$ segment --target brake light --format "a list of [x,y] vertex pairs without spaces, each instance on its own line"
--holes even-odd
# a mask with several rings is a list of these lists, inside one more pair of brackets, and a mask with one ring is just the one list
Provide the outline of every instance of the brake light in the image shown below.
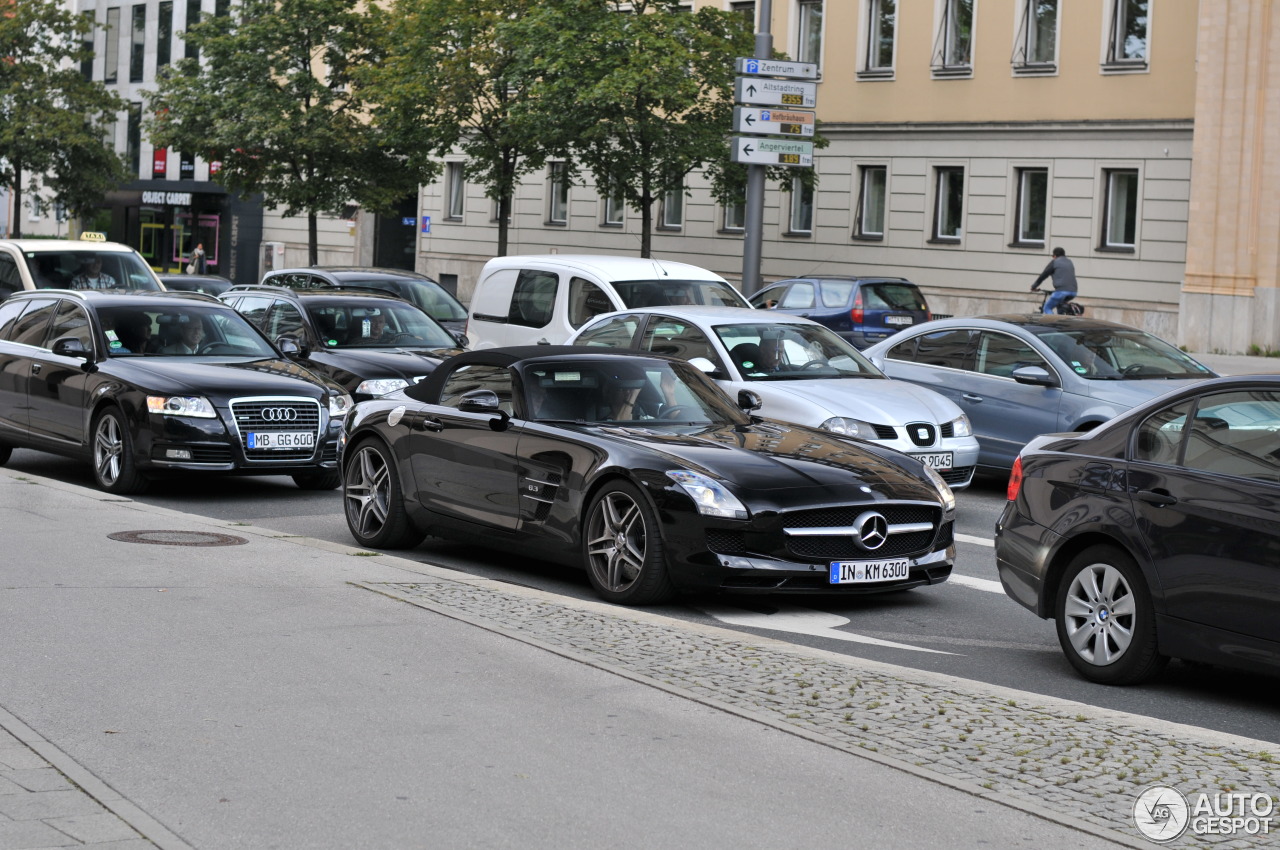
[[864,321],[864,304],[861,291],[859,291],[856,296],[850,315],[852,321],[856,324],[862,324]]
[[932,315],[931,310],[926,309],[926,321],[931,321],[932,319]]
[[1020,455],[1015,461],[1012,467],[1007,487],[1007,500],[1012,501],[1016,500],[1021,488],[1023,477],[1021,459]]

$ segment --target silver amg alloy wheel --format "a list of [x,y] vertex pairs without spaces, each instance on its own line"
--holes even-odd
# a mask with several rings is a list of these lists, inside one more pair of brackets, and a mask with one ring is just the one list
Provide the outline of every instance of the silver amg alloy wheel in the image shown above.
[[676,592],[667,572],[657,518],[642,493],[630,483],[619,480],[607,484],[593,499],[585,528],[584,549],[589,578],[596,592],[608,601],[631,605],[653,604],[670,598]]
[[386,549],[409,548],[422,541],[424,534],[416,529],[407,516],[393,455],[382,441],[371,438],[357,444],[345,463],[343,474],[344,511],[350,531],[360,545]]

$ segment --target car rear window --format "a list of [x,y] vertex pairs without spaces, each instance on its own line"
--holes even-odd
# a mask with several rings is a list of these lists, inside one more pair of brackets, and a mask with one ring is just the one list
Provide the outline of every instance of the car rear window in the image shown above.
[[862,289],[865,306],[869,309],[886,309],[924,311],[928,309],[923,295],[915,285],[898,283],[864,284]]
[[822,283],[821,299],[823,307],[837,308],[846,306],[850,299],[854,285],[852,281],[827,281]]

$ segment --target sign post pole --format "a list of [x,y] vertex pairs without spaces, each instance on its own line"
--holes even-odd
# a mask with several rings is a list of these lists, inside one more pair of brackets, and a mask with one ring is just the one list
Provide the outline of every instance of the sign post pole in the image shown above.
[[[764,198],[766,166],[759,164],[748,164],[744,217],[744,248],[741,286],[744,294],[750,296],[759,290],[761,285],[761,266]],[[773,51],[773,41],[771,33],[772,0],[759,0],[757,6],[759,21],[755,39],[754,57],[758,59],[771,60]]]

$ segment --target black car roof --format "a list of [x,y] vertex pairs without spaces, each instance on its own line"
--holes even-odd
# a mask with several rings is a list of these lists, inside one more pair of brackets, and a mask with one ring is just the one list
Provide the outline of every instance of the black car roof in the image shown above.
[[463,352],[444,361],[426,378],[405,390],[405,394],[416,400],[434,404],[438,400],[446,377],[460,367],[466,365],[484,365],[508,368],[522,363],[550,359],[608,360],[625,359],[636,359],[674,361],[679,359],[653,353],[600,347],[576,346],[533,345],[483,349]]
[[397,296],[383,291],[376,291],[365,288],[348,289],[338,288],[296,289],[268,284],[243,284],[234,286],[222,295],[259,293],[298,298],[316,298],[351,297],[363,299],[392,301],[404,303],[408,303]]
[[384,268],[374,268],[347,266],[314,266],[308,270],[326,272],[336,277],[340,275],[359,275],[369,277],[381,277],[436,282],[429,277],[420,273],[408,270]]

